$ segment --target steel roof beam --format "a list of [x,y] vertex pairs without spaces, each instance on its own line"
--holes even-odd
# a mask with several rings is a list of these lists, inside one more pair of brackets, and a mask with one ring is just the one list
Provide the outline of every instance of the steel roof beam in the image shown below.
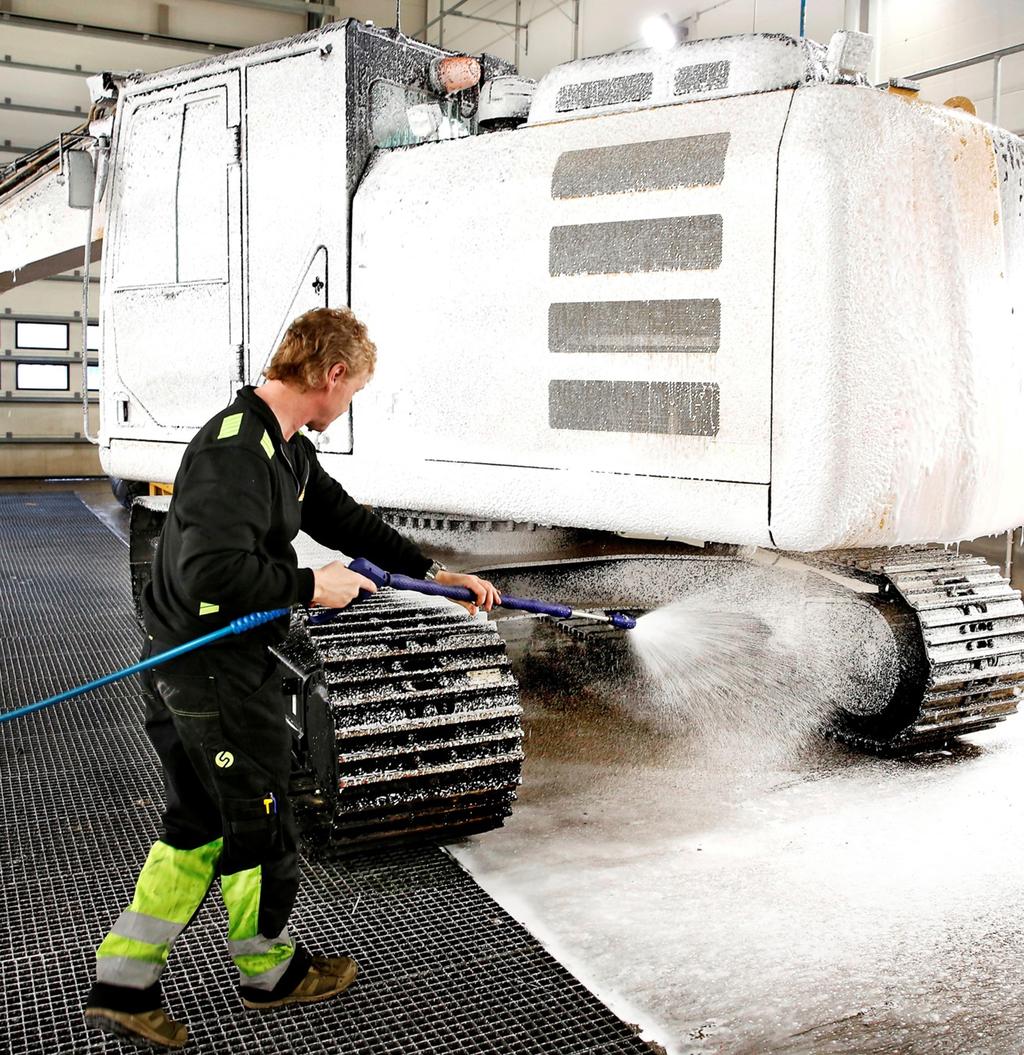
[[41,18],[0,11],[0,23],[21,28],[60,32],[65,34],[78,33],[85,36],[122,41],[126,43],[154,45],[182,50],[198,50],[215,53],[225,53],[240,49],[241,45],[229,44],[219,44],[186,38],[181,38],[155,33],[117,29],[83,23]]
[[0,62],[0,69],[8,68],[38,72],[86,77],[93,75],[99,71],[84,70],[79,66],[71,68],[44,65],[14,61],[10,55],[5,55]]
[[230,4],[236,6],[243,6],[285,13],[322,15],[323,16],[345,17],[339,7],[330,2],[317,2],[317,0],[215,0],[215,2]]
[[12,103],[9,98],[5,98],[0,104],[0,110],[52,116],[62,116],[83,118],[87,116],[87,112],[83,111],[81,107],[72,110]]

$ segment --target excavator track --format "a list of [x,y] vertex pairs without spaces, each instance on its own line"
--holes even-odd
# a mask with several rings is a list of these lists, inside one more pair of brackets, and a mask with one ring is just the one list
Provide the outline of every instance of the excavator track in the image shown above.
[[906,669],[899,690],[882,715],[846,716],[838,732],[840,739],[882,754],[902,754],[939,747],[964,734],[988,729],[1015,712],[1024,684],[1024,601],[998,569],[979,557],[961,555],[942,548],[838,551],[823,555],[831,566],[877,584],[882,602],[896,602],[902,610],[890,620],[915,640],[908,642]]
[[310,763],[294,797],[308,850],[335,850],[402,841],[447,841],[500,826],[511,811],[522,768],[522,707],[503,641],[492,624],[470,618],[461,609],[386,589],[319,625],[305,617],[278,654],[294,668],[320,667],[306,691],[305,739]]

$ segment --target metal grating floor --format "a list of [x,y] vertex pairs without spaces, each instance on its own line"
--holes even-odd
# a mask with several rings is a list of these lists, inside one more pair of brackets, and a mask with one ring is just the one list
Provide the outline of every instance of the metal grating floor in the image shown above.
[[[430,848],[361,855],[338,863],[306,865],[292,930],[310,949],[354,954],[362,972],[351,992],[334,1002],[261,1014],[245,1012],[237,998],[225,945],[226,917],[218,894],[210,897],[177,945],[165,978],[165,998],[172,1015],[189,1023],[192,1052],[390,1053],[555,1053],[561,1055],[649,1052],[648,1048],[494,902],[441,850]],[[129,1048],[83,1026],[81,1007],[92,978],[94,948],[130,896],[136,874],[157,832],[161,791],[158,767],[142,730],[135,682],[128,680],[0,727],[0,980],[0,1051],[13,1053],[118,1052]],[[73,494],[0,495],[0,708],[9,709],[134,662],[140,640],[131,611],[126,548]]]

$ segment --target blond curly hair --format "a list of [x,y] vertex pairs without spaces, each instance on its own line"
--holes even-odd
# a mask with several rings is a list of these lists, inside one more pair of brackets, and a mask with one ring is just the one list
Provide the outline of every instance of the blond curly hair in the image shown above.
[[364,324],[347,308],[317,308],[302,314],[291,323],[264,374],[268,380],[276,380],[297,386],[304,391],[320,388],[325,382],[329,371],[336,363],[346,363],[349,376],[373,373],[376,363],[376,346],[369,338]]

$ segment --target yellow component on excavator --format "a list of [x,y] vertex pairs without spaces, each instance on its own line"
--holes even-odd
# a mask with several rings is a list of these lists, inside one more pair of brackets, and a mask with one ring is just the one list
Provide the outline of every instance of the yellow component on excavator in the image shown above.
[[943,105],[948,108],[962,110],[976,117],[977,113],[975,104],[967,97],[958,95],[950,98],[945,101]]

